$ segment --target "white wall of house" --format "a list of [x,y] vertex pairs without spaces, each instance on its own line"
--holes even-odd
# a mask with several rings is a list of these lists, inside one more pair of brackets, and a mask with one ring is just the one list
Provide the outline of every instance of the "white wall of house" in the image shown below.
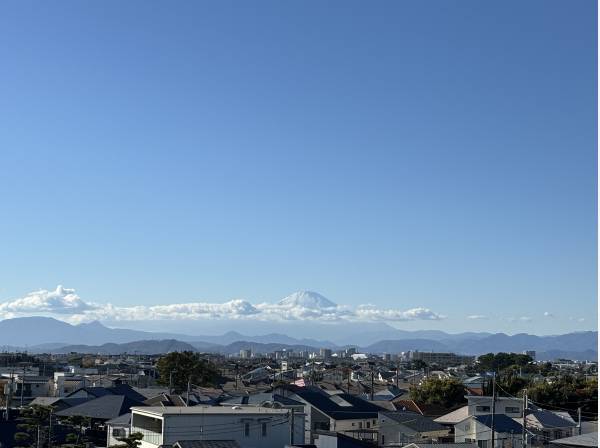
[[332,431],[338,432],[355,431],[361,429],[372,429],[376,428],[377,424],[377,419],[350,419],[338,420],[330,419],[330,426]]
[[416,441],[415,439],[418,434],[417,432],[391,419],[384,416],[380,416],[379,425],[379,443],[382,445],[387,445],[391,443],[403,443],[405,444]]
[[[495,410],[496,414],[504,414],[512,418],[517,418],[522,417],[522,400],[517,398],[503,397],[497,397],[496,399]],[[483,396],[485,397],[477,396],[468,396],[468,415],[483,415],[492,413],[492,397]]]
[[[166,414],[156,419],[160,425],[162,433],[154,437],[146,437],[142,441],[141,448],[155,448],[159,445],[171,445],[178,441],[187,440],[235,440],[243,448],[280,448],[290,443],[291,424],[286,410],[279,414],[273,413],[240,414],[232,413],[219,414],[215,413],[197,414]],[[132,417],[132,431],[136,431],[136,424],[138,414],[134,411]]]

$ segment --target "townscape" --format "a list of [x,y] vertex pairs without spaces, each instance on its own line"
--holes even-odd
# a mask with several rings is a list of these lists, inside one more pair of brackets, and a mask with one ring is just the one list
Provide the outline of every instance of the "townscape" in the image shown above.
[[324,348],[312,353],[287,350],[261,354],[246,348],[231,356],[186,351],[154,355],[33,354],[9,352],[0,354],[0,394],[3,412],[0,427],[0,442],[3,447],[111,447],[115,446],[151,448],[171,446],[181,448],[219,447],[230,448],[336,447],[483,448],[517,448],[550,446],[597,447],[597,361],[536,361],[536,352],[487,354],[479,357],[416,351],[378,355],[358,352],[352,348],[337,352]]
[[0,400],[0,448],[598,448],[598,268],[599,154],[598,0],[59,0],[0,0]]

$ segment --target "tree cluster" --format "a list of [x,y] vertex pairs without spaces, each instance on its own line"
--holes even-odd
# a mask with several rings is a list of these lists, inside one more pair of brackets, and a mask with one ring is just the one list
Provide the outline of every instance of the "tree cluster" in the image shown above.
[[188,384],[200,386],[211,386],[216,384],[219,374],[214,364],[204,359],[197,353],[188,351],[182,352],[172,352],[158,359],[157,368],[160,376],[158,381],[160,384],[173,387],[174,391],[180,393],[187,390]]
[[534,361],[530,356],[522,354],[500,352],[496,354],[492,353],[485,354],[478,357],[478,367],[480,371],[491,371],[499,373],[510,368],[526,368]]
[[418,386],[412,386],[410,389],[410,398],[416,402],[428,404],[434,404],[442,406],[446,408],[451,408],[465,402],[465,388],[461,382],[454,378],[444,379],[432,378],[428,378]]

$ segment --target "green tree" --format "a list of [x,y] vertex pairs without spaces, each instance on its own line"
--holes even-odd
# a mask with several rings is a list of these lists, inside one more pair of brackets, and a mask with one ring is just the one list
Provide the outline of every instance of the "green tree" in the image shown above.
[[160,376],[158,382],[163,385],[169,385],[172,378],[172,386],[176,392],[182,392],[187,389],[188,381],[193,384],[202,386],[215,385],[219,375],[217,369],[213,364],[201,358],[200,354],[187,351],[183,352],[172,352],[160,358],[157,364],[157,368]]
[[505,370],[497,379],[497,383],[498,387],[497,389],[498,395],[518,395],[524,388],[528,386],[529,382],[528,380],[520,376],[518,371],[515,369],[510,370]]
[[573,416],[577,413],[577,408],[581,407],[584,415],[591,416],[597,414],[598,400],[598,386],[597,379],[587,380],[570,376],[565,376],[551,382],[543,382],[535,385],[528,390],[528,396],[533,402],[549,409],[566,409],[572,411]]
[[420,359],[410,361],[408,366],[409,370],[422,370],[428,367],[428,364],[424,361]]
[[444,379],[432,378],[428,378],[418,386],[414,386],[410,388],[410,398],[417,402],[429,404],[435,404],[450,408],[465,402],[465,388],[461,382],[454,378]]
[[[40,429],[39,433],[44,436],[48,432],[47,429],[49,425],[50,415],[53,408],[46,406],[35,405],[22,409],[16,425],[19,432],[14,435],[15,442],[18,442],[19,446],[37,446],[38,429]],[[43,444],[44,440],[40,440],[40,444]]]
[[74,432],[68,435],[69,439],[69,442],[75,445],[79,445],[85,443],[84,427],[89,427],[91,424],[91,418],[79,415],[74,415],[69,417],[64,421],[71,427]]
[[530,356],[522,354],[508,353],[501,352],[496,354],[492,353],[485,354],[478,357],[477,362],[480,371],[494,371],[499,373],[511,367],[524,367],[529,365],[533,361]]

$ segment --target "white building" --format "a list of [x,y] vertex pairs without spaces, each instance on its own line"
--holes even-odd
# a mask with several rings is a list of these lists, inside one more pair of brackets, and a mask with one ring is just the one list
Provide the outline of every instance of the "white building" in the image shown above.
[[140,432],[144,436],[141,443],[140,448],[156,448],[160,446],[172,446],[176,441],[205,440],[234,440],[243,448],[280,448],[291,442],[291,416],[289,410],[258,407],[247,407],[235,406],[227,408],[223,407],[193,406],[195,407],[132,407],[131,432]]
[[[495,414],[503,414],[512,418],[518,418],[522,417],[523,402],[522,399],[509,397],[496,397],[495,410]],[[466,397],[468,401],[468,415],[473,416],[491,414],[492,412],[492,402],[493,400],[491,396],[474,396],[470,395]]]

